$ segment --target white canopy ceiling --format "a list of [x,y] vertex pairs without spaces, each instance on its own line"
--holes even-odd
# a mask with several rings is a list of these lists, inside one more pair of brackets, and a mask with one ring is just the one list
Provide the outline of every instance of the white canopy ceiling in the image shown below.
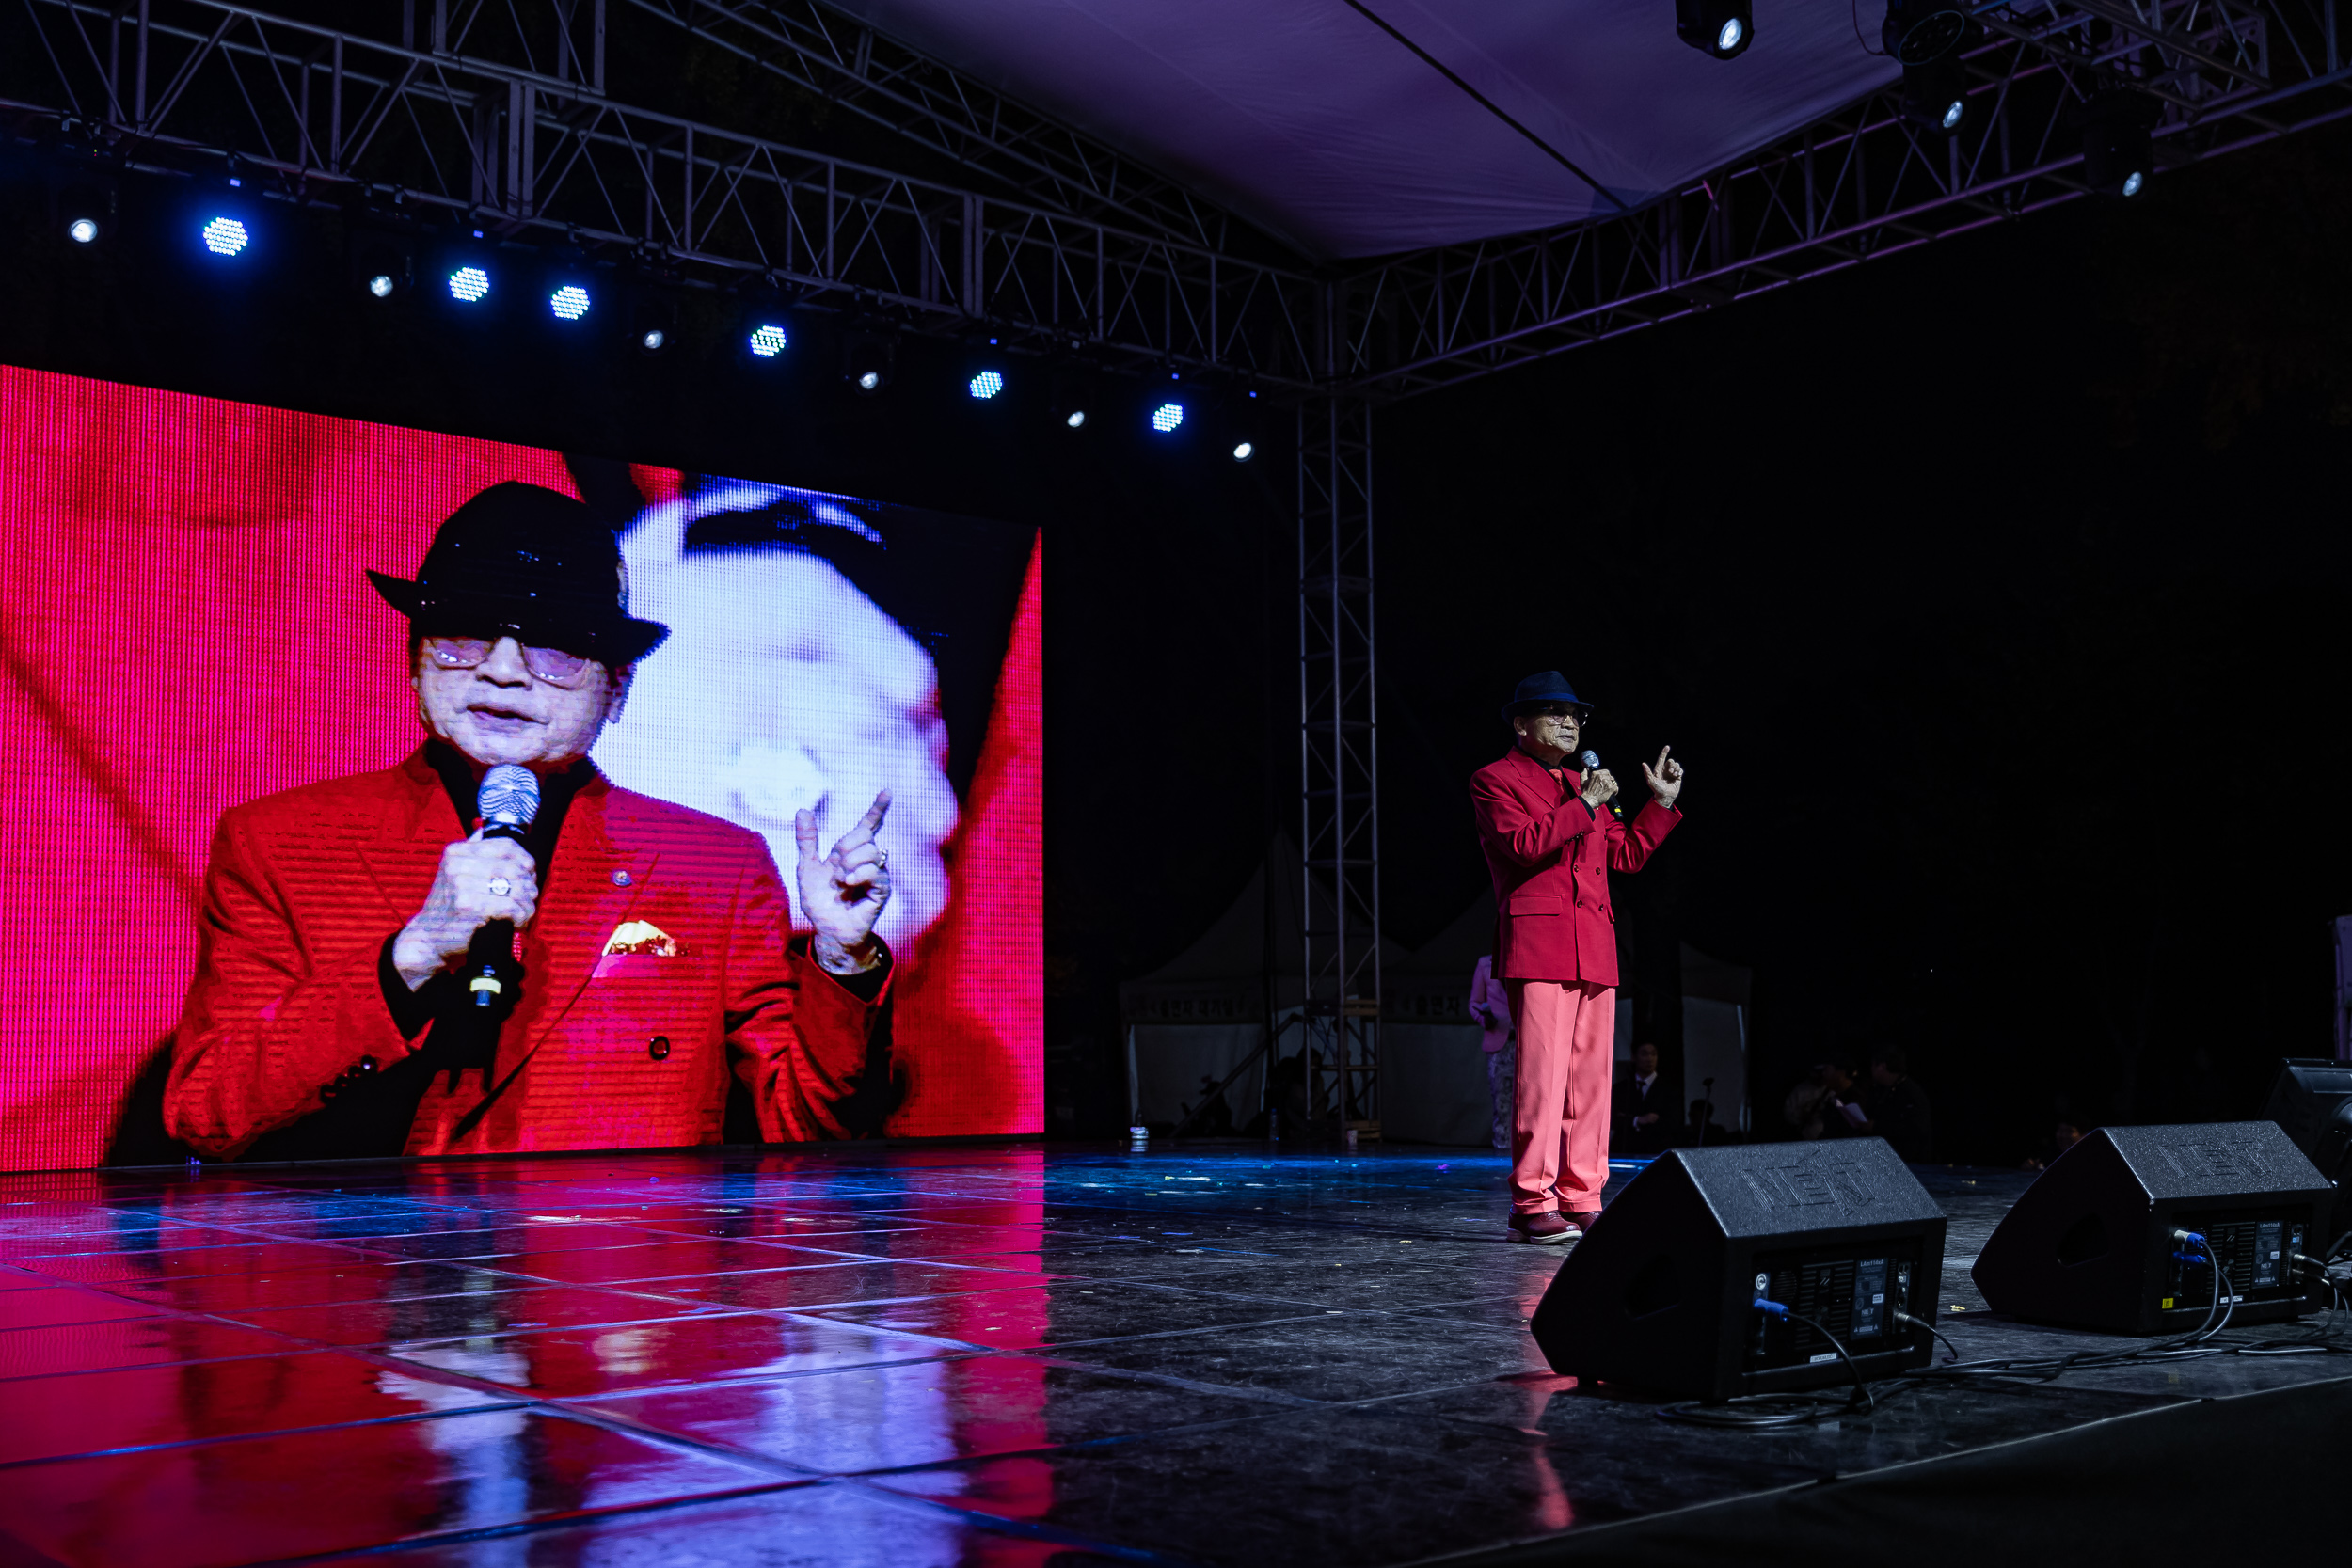
[[[1120,149],[1319,259],[1369,256],[1534,230],[1616,211],[1609,200],[1343,0],[834,0],[874,27]],[[1893,80],[1896,67],[1874,51],[1883,0],[1761,0],[1754,45],[1740,59],[1717,62],[1677,40],[1672,0],[1364,0],[1368,7],[1629,207],[1641,204]]]

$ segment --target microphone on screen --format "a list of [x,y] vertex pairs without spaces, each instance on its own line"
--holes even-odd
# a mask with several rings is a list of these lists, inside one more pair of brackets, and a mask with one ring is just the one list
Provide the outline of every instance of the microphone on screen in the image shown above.
[[[1600,769],[1601,764],[1597,752],[1588,749],[1581,752],[1579,760],[1581,768],[1588,774]],[[1623,820],[1624,813],[1616,799],[1613,796],[1605,804],[1617,819]]]
[[[539,779],[527,768],[507,763],[491,768],[482,780],[477,798],[477,816],[484,821],[483,837],[522,841],[540,806]],[[469,990],[475,1007],[492,1007],[506,1000],[513,982],[513,921],[501,919],[488,922],[476,930],[469,943],[466,968]]]

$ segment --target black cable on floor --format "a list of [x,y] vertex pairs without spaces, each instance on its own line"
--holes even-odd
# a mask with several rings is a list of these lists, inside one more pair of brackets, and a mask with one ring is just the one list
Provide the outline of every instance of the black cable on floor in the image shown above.
[[1811,1424],[1833,1416],[1872,1414],[1876,1402],[1853,1357],[1827,1327],[1777,1303],[1759,1299],[1755,1303],[1756,1310],[1813,1328],[1831,1345],[1854,1378],[1854,1393],[1835,1404],[1820,1395],[1772,1394],[1739,1396],[1716,1404],[1692,1401],[1665,1406],[1655,1413],[1660,1418],[1684,1424],[1742,1430],[1757,1430]]

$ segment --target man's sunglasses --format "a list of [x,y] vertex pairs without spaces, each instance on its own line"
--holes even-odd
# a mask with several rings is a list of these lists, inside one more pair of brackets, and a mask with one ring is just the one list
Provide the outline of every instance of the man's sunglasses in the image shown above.
[[[422,639],[423,649],[436,667],[446,670],[474,669],[485,662],[501,639],[430,634]],[[534,678],[561,688],[577,685],[592,661],[584,657],[554,648],[517,643],[526,668]]]
[[1585,719],[1585,710],[1565,705],[1551,705],[1529,710],[1529,716],[1561,719],[1574,719],[1581,722]]

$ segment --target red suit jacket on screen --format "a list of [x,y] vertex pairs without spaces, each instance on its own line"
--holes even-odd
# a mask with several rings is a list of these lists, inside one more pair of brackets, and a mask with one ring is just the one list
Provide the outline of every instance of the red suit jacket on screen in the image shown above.
[[[569,804],[536,917],[522,938],[522,997],[500,1034],[488,1110],[482,1069],[435,1076],[411,1126],[409,1154],[682,1146],[720,1141],[730,1068],[749,1086],[765,1140],[804,1141],[847,1135],[838,1115],[854,1085],[889,992],[865,1003],[791,950],[787,898],[763,838],[726,821],[614,786],[596,777]],[[259,1136],[320,1110],[345,1073],[397,1062],[426,1041],[403,1039],[379,988],[381,946],[421,905],[446,845],[464,834],[442,783],[420,752],[399,767],[283,792],[226,812],[214,837],[204,888],[199,960],[177,1031],[165,1112],[170,1132],[212,1157],[233,1157]],[[675,942],[676,956],[604,951],[623,923],[647,923]]]
[[1617,949],[1607,873],[1638,870],[1680,818],[1680,814],[1648,800],[1628,823],[1604,809],[1597,816],[1581,799],[1581,772],[1568,768],[1558,778],[1517,748],[1473,776],[1470,788],[1479,836],[1490,871],[1499,912],[1495,972],[1505,978],[1583,982],[1613,987],[1618,983]]

